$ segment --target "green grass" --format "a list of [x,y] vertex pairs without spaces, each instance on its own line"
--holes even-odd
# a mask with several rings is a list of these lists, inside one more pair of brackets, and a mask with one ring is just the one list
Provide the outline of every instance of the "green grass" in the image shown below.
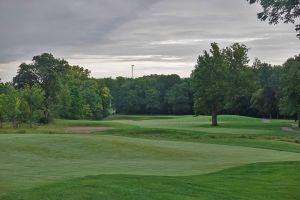
[[144,128],[157,128],[178,130],[193,131],[201,132],[211,134],[230,134],[261,135],[279,135],[285,132],[281,130],[281,126],[286,126],[286,121],[279,121],[281,120],[272,121],[269,123],[264,123],[259,119],[246,117],[234,116],[219,116],[219,126],[212,128],[211,126],[210,117],[206,116],[195,117],[191,116],[184,116],[175,118],[162,120],[160,119],[136,120],[117,120],[117,122],[128,124]]
[[[220,127],[210,127],[210,117],[201,116],[197,117],[189,116],[122,116],[116,115],[102,121],[70,120],[56,120],[50,124],[43,126],[36,126],[31,129],[24,125],[20,128],[12,129],[8,123],[0,132],[0,199],[105,199],[279,199],[298,199],[296,189],[294,184],[299,185],[300,175],[294,171],[299,170],[300,163],[290,161],[300,161],[300,134],[282,131],[281,127],[290,127],[291,120],[273,120],[269,123],[263,123],[261,119],[235,116],[219,116]],[[114,129],[91,133],[65,133],[64,127],[89,126],[111,127]]]
[[240,167],[205,175],[181,177],[151,176],[113,175],[90,176],[82,178],[64,181],[24,191],[11,194],[2,198],[2,200],[38,200],[42,199],[53,200],[78,200],[87,199],[92,200],[96,199],[111,200],[154,200],[172,200],[176,199],[193,200],[254,200],[296,200],[300,199],[299,187],[300,181],[300,162],[286,162],[284,163],[268,163],[256,164]]
[[66,135],[62,134],[58,135],[48,135],[24,134],[22,135],[0,135],[0,159],[2,164],[0,166],[0,185],[4,185],[4,189],[0,188],[2,192],[35,186],[46,183],[67,178],[81,177],[87,175],[110,174],[160,175],[177,176],[204,174],[246,164],[261,162],[286,161],[300,161],[300,154],[296,153],[253,148],[224,145],[184,142],[130,138],[118,136],[86,135]]

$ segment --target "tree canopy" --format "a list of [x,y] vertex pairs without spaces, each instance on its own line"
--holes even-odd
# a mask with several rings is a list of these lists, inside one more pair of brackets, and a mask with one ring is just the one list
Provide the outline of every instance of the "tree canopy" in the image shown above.
[[121,77],[115,79],[107,78],[102,80],[110,90],[113,98],[113,106],[116,112],[122,114],[192,114],[192,92],[187,79],[182,79],[177,75],[151,75],[134,79]]
[[111,96],[109,90],[101,80],[94,79],[90,77],[90,72],[82,67],[69,65],[67,61],[55,58],[52,54],[46,53],[33,57],[33,62],[28,64],[22,63],[19,67],[17,74],[13,79],[13,83],[1,84],[0,91],[0,121],[8,120],[13,122],[13,126],[17,126],[20,122],[28,122],[31,127],[33,122],[43,122],[47,123],[53,117],[59,118],[76,119],[101,119],[107,116],[111,113]]
[[[258,18],[263,21],[267,21],[271,24],[276,24],[282,21],[285,23],[292,23],[294,24],[300,16],[300,1],[298,0],[246,0],[251,4],[258,3],[262,6],[263,10],[262,12],[258,13]],[[300,40],[300,24],[296,24],[295,30],[298,32],[297,36]]]
[[281,111],[285,114],[290,115],[296,115],[298,119],[298,125],[300,128],[300,74],[300,55],[299,55],[289,59],[287,61],[283,66],[283,71],[282,80],[281,84],[282,84],[281,88],[282,96],[280,104]]
[[245,45],[237,43],[225,48],[220,48],[218,44],[212,42],[210,51],[204,51],[199,57],[190,78],[181,78],[177,75],[149,75],[133,79],[124,77],[97,79],[91,78],[89,71],[79,66],[71,66],[66,60],[54,58],[52,54],[44,54],[33,57],[33,63],[22,63],[19,67],[18,72],[12,83],[0,83],[0,126],[5,121],[10,121],[15,128],[21,123],[29,123],[31,127],[34,122],[46,123],[53,118],[80,119],[101,119],[114,112],[121,114],[173,114],[177,115],[184,114],[207,114],[212,115],[212,125],[218,125],[217,116],[221,114],[229,114],[264,117],[300,116],[299,100],[300,90],[299,86],[300,78],[300,55],[288,59],[283,66],[273,66],[256,59],[252,66],[248,65],[248,49]]
[[232,104],[238,100],[243,96],[249,94],[248,89],[249,91],[250,80],[248,70],[246,65],[249,61],[247,56],[248,48],[244,45],[236,44],[221,50],[217,43],[212,43],[210,52],[204,51],[203,55],[200,55],[194,70],[191,76],[195,93],[194,96],[194,108],[196,113],[212,114],[212,125],[214,126],[218,125],[217,120],[217,116],[219,112],[227,108],[233,108]]

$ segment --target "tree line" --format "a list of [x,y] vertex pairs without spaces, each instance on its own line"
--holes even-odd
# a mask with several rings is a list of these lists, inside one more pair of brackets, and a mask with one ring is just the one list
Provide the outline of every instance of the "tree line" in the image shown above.
[[293,116],[300,121],[300,55],[294,57],[289,59],[281,66],[272,66],[257,59],[252,66],[249,66],[248,49],[245,45],[239,44],[233,44],[232,46],[222,49],[216,43],[212,43],[210,51],[205,51],[199,57],[191,76],[194,94],[194,107],[196,114],[208,114],[212,115],[212,125],[217,126],[217,115],[221,113],[242,114],[248,113],[249,114],[253,111],[263,116],[272,118],[280,115]]
[[217,114],[230,114],[274,118],[289,116],[300,118],[300,55],[289,59],[281,66],[273,66],[256,59],[253,65],[249,65],[248,48],[242,44],[237,44],[221,49],[218,44],[212,43],[210,51],[205,51],[199,57],[190,78],[181,78],[177,75],[151,75],[133,79],[124,77],[96,79],[90,77],[90,72],[82,67],[69,65],[67,61],[55,58],[50,54],[44,54],[33,57],[33,62],[29,64],[24,63],[20,65],[17,74],[10,83],[0,83],[0,118],[1,126],[4,121],[11,121],[14,127],[23,122],[31,124],[38,122],[47,123],[53,118],[80,119],[101,119],[114,112],[120,114],[172,114],[176,115],[189,114],[198,114],[212,115],[212,124],[217,125]]
[[29,123],[31,127],[33,122],[47,123],[53,118],[80,119],[101,119],[107,116],[111,113],[111,96],[109,90],[101,80],[94,79],[90,77],[90,71],[78,66],[71,66],[66,60],[54,58],[52,54],[44,54],[33,57],[33,62],[29,64],[23,63],[20,65],[17,73],[12,82],[4,83],[0,83],[0,116],[1,126],[3,121],[11,121],[15,127],[24,122]]
[[181,78],[177,75],[154,75],[146,76],[135,79],[120,77],[115,79],[109,78],[101,79],[110,90],[113,98],[112,102],[115,112],[119,114],[173,114],[177,115],[181,114],[212,115],[212,124],[217,126],[217,114],[230,114],[268,118],[278,118],[290,116],[299,118],[300,108],[300,56],[296,56],[287,60],[283,65],[273,66],[256,59],[253,65],[249,65],[248,49],[245,45],[236,43],[229,47],[222,49],[216,43],[212,43],[210,52],[205,51],[198,59],[190,78]]
[[116,113],[121,114],[177,114],[175,115],[184,114],[193,114],[193,96],[190,79],[182,79],[177,75],[154,75],[146,76],[134,79],[130,78],[118,77],[115,79],[109,78],[101,79],[110,90],[113,99],[112,103]]

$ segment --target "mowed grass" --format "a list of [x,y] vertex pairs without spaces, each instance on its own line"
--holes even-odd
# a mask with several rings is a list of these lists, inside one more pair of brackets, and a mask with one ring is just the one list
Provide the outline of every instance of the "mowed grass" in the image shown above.
[[[103,121],[86,121],[56,120],[47,126],[37,126],[31,129],[24,126],[18,129],[11,129],[8,124],[0,132],[0,199],[71,199],[267,199],[274,196],[274,199],[297,199],[297,193],[294,184],[299,184],[300,176],[298,172],[293,175],[294,171],[299,170],[300,153],[299,134],[290,132],[282,131],[281,127],[290,126],[291,121],[283,120],[273,120],[269,123],[263,123],[261,119],[233,116],[220,116],[220,127],[210,127],[209,117],[201,116],[197,117],[189,116],[113,116]],[[111,127],[114,129],[91,133],[66,133],[63,128],[76,126],[103,127]],[[278,191],[271,193],[278,185],[272,183],[276,180],[284,185]],[[263,198],[263,190],[264,186],[267,192]],[[251,183],[247,187],[247,179]],[[232,177],[231,173],[238,174]],[[257,179],[257,185],[253,184]]]
[[121,119],[117,116],[115,121],[126,124],[128,124],[144,128],[157,128],[179,130],[193,131],[212,134],[235,134],[242,135],[240,134],[251,135],[273,135],[285,133],[280,128],[288,125],[286,120],[273,120],[267,123],[263,123],[262,119],[246,117],[238,116],[233,116],[229,115],[227,116],[219,116],[219,126],[211,128],[211,117],[207,116],[200,116],[196,117],[192,116],[181,116],[171,118],[161,119],[152,118],[147,118],[147,120],[133,120],[136,118]]
[[1,162],[0,169],[0,189],[2,192],[35,186],[42,184],[64,179],[84,176],[88,175],[109,174],[159,175],[175,176],[196,175],[218,171],[224,169],[247,164],[261,162],[286,161],[300,161],[300,154],[296,153],[253,148],[224,145],[184,142],[130,138],[118,136],[86,135],[44,135],[28,134],[26,135],[0,135],[0,158]]
[[283,163],[268,163],[254,164],[230,169],[206,175],[181,177],[153,176],[112,175],[89,176],[82,178],[64,181],[23,191],[10,194],[1,198],[1,200],[39,200],[43,199],[52,200],[80,200],[85,199],[94,200],[98,199],[107,200],[176,200],[251,200],[296,200],[300,199],[299,187],[300,181],[299,174],[300,166],[300,162],[287,162]]

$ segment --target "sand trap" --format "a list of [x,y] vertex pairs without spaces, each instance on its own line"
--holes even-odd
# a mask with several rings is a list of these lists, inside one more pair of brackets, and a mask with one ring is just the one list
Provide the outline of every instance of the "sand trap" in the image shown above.
[[85,133],[88,133],[102,131],[110,130],[113,128],[107,127],[66,127],[68,128],[64,128],[65,132],[70,132],[83,133],[81,132]]

